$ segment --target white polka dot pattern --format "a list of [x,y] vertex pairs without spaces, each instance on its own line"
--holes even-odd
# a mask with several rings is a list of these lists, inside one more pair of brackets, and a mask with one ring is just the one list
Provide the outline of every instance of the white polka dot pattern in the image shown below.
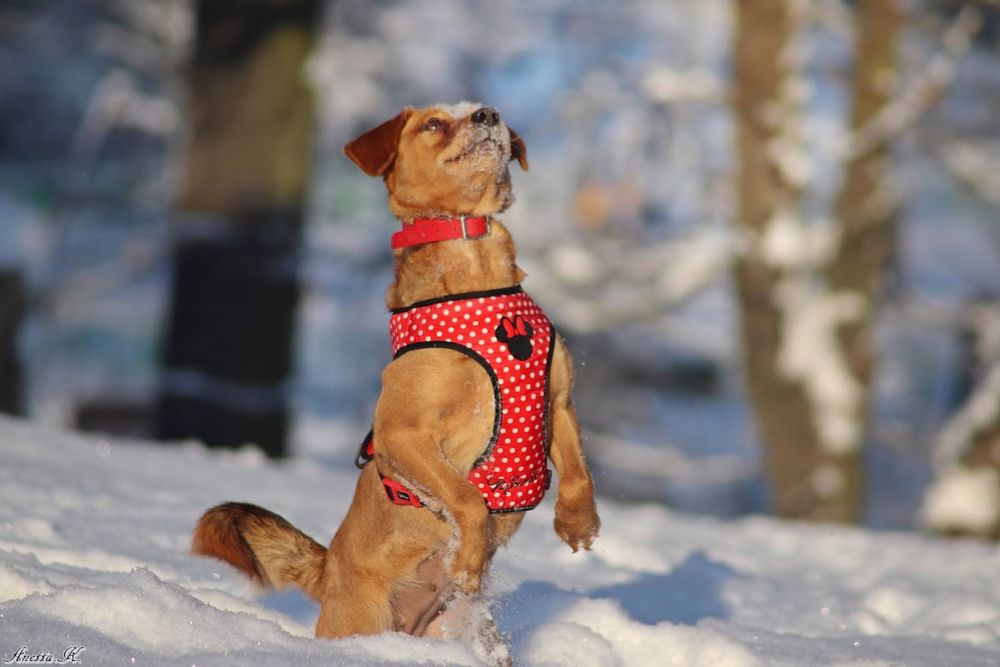
[[482,463],[470,472],[469,481],[480,490],[489,508],[495,511],[527,510],[541,502],[547,486],[546,439],[547,406],[546,401],[547,378],[553,335],[551,323],[537,304],[525,292],[489,294],[437,302],[394,313],[389,323],[394,355],[406,347],[442,343],[460,346],[481,357],[492,368],[498,393],[500,425],[496,438],[485,451]]

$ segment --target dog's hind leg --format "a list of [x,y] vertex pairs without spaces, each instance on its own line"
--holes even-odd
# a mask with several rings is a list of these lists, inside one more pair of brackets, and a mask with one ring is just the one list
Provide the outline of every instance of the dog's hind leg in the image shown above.
[[[467,593],[478,593],[490,553],[489,513],[480,490],[468,482],[468,470],[488,440],[487,422],[480,419],[476,428],[469,426],[468,419],[480,406],[492,403],[492,389],[482,368],[460,353],[443,350],[416,350],[394,360],[383,372],[383,389],[375,413],[376,462],[381,472],[404,483],[417,493],[429,511],[442,517],[450,535],[449,577],[458,589]],[[447,353],[453,373],[441,373],[441,356],[433,353]],[[455,463],[455,452],[464,452],[466,461]]]
[[393,617],[390,599],[391,582],[369,571],[345,567],[333,558],[328,558],[325,580],[325,590],[316,627],[316,636],[330,638],[376,634],[393,629]]
[[386,582],[374,579],[367,573],[357,573],[340,580],[329,589],[320,613],[316,636],[339,637],[361,634],[374,634],[385,631],[394,630],[417,636],[444,636],[431,630],[438,627],[437,620],[454,594],[454,588],[444,568],[442,555],[438,553],[428,558],[416,568],[416,574],[411,578],[404,578],[395,582]]
[[[438,551],[421,563],[417,569],[415,587],[407,589],[404,604],[398,611],[410,613],[411,625],[396,628],[414,635],[450,639],[458,639],[471,646],[479,658],[487,664],[499,667],[506,667],[512,664],[507,647],[485,601],[481,598],[456,592],[444,564],[444,552]],[[523,518],[523,514],[497,515],[502,526],[497,532],[501,534],[504,542]]]
[[442,636],[429,631],[436,620],[444,611],[447,603],[454,593],[454,587],[445,569],[443,553],[439,550],[420,563],[412,580],[402,580],[396,583],[391,597],[396,629],[415,636]]
[[410,518],[410,527],[422,526],[428,530],[419,531],[422,538],[413,536],[403,546],[389,536],[398,535],[397,531],[358,534],[349,530],[350,535],[338,533],[330,549],[324,576],[325,587],[316,636],[333,637],[377,633],[393,630],[421,636],[428,625],[443,607],[453,590],[443,564],[443,535],[433,536],[433,529],[442,522],[422,509],[402,508],[402,512],[412,511],[416,515]]

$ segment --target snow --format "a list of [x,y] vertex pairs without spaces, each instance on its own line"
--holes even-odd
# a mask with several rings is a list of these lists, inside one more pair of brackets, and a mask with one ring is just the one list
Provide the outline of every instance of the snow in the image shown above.
[[[769,220],[758,240],[756,250],[765,263],[780,273],[775,292],[775,303],[781,314],[781,345],[777,362],[780,371],[787,379],[801,383],[810,402],[815,427],[821,444],[833,453],[844,454],[861,444],[861,426],[858,417],[863,398],[862,387],[850,370],[837,334],[842,325],[858,321],[865,313],[866,303],[863,295],[848,291],[831,291],[814,273],[825,267],[837,251],[841,232],[840,227],[825,220],[806,224],[786,208],[780,208]],[[834,494],[842,482],[838,471],[818,469],[812,481],[817,490]]]
[[787,271],[822,266],[834,256],[839,243],[840,229],[836,226],[827,222],[804,224],[791,211],[783,207],[774,213],[768,222],[760,239],[760,252],[762,257],[770,266]]
[[116,70],[107,76],[95,89],[86,112],[77,131],[72,150],[77,156],[91,156],[96,152],[113,127],[132,127],[152,134],[168,137],[177,132],[181,125],[181,119],[177,110],[172,102],[162,97],[146,96],[139,91],[133,76],[125,70]]
[[[495,558],[487,593],[517,664],[532,665],[992,665],[1000,649],[1000,587],[995,580],[996,545],[828,526],[795,525],[758,517],[732,521],[686,516],[655,505],[628,505],[601,497],[602,533],[592,552],[573,554],[553,535],[551,499],[527,515],[523,530]],[[8,659],[21,647],[60,655],[71,646],[82,646],[81,664],[285,665],[302,663],[476,665],[476,653],[459,642],[418,639],[396,634],[331,641],[311,638],[317,606],[296,593],[258,594],[245,579],[223,564],[187,554],[189,532],[199,513],[213,503],[234,498],[259,503],[280,513],[323,542],[331,536],[349,503],[356,475],[348,460],[335,467],[305,457],[272,464],[254,449],[217,453],[191,443],[168,446],[89,437],[0,418],[0,635],[0,659]],[[319,435],[347,437],[332,427]]]
[[979,384],[971,396],[957,413],[951,417],[939,435],[935,452],[935,464],[940,472],[958,462],[971,444],[973,439],[1000,419],[1000,361],[986,372],[985,377]]
[[451,115],[452,118],[462,118],[485,105],[479,102],[463,101],[455,104],[436,103],[432,105],[440,108]]
[[942,156],[949,169],[967,185],[975,190],[976,195],[995,206],[1000,205],[1000,153],[997,149],[996,142],[988,142],[985,151],[982,145],[965,142],[955,142],[943,147]]
[[805,64],[809,56],[809,48],[805,41],[801,28],[805,17],[806,3],[795,0],[787,3],[789,36],[778,58],[781,75],[778,98],[762,107],[762,120],[775,132],[767,146],[768,156],[784,183],[794,189],[803,189],[813,176],[811,158],[807,149],[801,110],[811,95],[813,89],[803,75]]
[[928,489],[922,514],[923,523],[930,528],[942,531],[959,530],[978,535],[989,534],[1000,524],[1000,474],[994,468],[973,468],[957,465],[942,474]]
[[821,444],[833,453],[844,454],[859,446],[861,433],[858,415],[862,400],[862,387],[850,372],[836,335],[841,325],[856,321],[865,313],[866,303],[861,295],[847,291],[830,291],[816,287],[801,277],[792,276],[782,279],[776,290],[776,301],[782,312],[782,343],[777,362],[780,370],[787,378],[801,382],[813,408],[814,420]]
[[641,83],[644,92],[649,99],[660,104],[672,104],[699,100],[716,99],[722,94],[724,87],[714,72],[706,69],[697,68],[689,71],[681,71],[663,67],[655,67],[646,75]]

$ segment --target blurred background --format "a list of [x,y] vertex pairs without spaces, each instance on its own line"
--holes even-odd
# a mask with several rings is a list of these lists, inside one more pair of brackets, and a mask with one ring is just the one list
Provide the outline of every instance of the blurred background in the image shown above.
[[791,0],[496,0],[486,3],[457,0],[4,0],[0,10],[0,410],[42,423],[114,436],[209,443],[349,467],[369,424],[389,350],[384,293],[392,277],[388,235],[398,227],[386,209],[383,183],[366,177],[340,154],[345,142],[408,106],[473,99],[496,107],[527,143],[531,172],[513,174],[517,203],[502,216],[516,238],[527,287],[567,339],[577,363],[576,403],[598,489],[604,496],[726,516],[756,513],[997,537],[1000,523],[1000,10],[998,2]]

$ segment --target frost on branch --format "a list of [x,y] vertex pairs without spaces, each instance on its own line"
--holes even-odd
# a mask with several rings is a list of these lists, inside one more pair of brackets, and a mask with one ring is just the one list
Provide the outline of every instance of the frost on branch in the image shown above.
[[932,529],[945,532],[958,532],[982,535],[990,534],[1000,522],[1000,472],[992,468],[970,468],[963,466],[957,466],[938,479],[928,490],[922,513],[922,523]]

